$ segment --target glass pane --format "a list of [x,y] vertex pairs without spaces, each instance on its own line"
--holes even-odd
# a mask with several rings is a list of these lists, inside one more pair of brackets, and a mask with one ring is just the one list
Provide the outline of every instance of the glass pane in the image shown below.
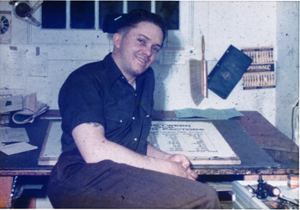
[[121,1],[99,1],[99,28],[102,29],[103,27],[103,21],[106,14],[111,13],[117,13],[122,14],[123,12],[123,2]]
[[95,28],[94,23],[95,25],[95,19],[94,21],[95,15],[94,7],[95,3],[94,1],[71,1],[71,28],[82,29],[93,29]]
[[128,1],[128,12],[132,11],[134,9],[144,9],[150,11],[151,11],[151,1]]
[[156,14],[158,14],[162,16],[167,25],[169,30],[178,30],[179,28],[179,1],[156,1]]
[[44,1],[42,5],[42,28],[48,28],[59,29],[66,28],[66,2],[64,1]]

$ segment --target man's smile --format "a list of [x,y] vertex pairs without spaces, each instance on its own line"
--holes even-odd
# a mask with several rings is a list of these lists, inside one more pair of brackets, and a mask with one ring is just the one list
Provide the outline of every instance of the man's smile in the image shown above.
[[137,54],[136,58],[143,64],[146,65],[148,63],[148,59],[144,57],[138,56]]

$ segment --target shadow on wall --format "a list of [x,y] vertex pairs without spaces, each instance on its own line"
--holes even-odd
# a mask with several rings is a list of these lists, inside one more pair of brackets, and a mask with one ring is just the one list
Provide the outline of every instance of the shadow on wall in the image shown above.
[[165,80],[168,76],[170,72],[173,65],[165,65],[159,64],[159,61],[155,61],[152,65],[155,75],[155,82],[154,101],[154,109],[157,110],[164,110],[165,104],[168,99],[166,95],[166,91],[164,83]]
[[[176,37],[172,37],[172,41],[170,43],[167,37],[164,43],[164,47],[157,56],[156,61],[150,66],[153,68],[155,75],[155,81],[154,102],[154,109],[157,110],[164,110],[166,102],[169,100],[167,95],[166,94],[166,89],[164,83],[164,82],[168,77],[171,71],[173,66],[175,65],[175,61],[174,60],[174,64],[164,64],[164,63],[160,61],[165,59],[163,59],[164,54],[164,50],[169,47],[171,48],[174,47],[181,47],[181,45],[180,40]],[[179,52],[174,50],[174,54],[173,57],[176,58],[176,54],[178,53],[179,55]]]

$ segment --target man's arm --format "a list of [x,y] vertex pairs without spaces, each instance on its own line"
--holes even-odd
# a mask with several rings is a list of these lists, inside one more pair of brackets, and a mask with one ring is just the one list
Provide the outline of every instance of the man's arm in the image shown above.
[[178,162],[169,161],[149,156],[145,156],[137,153],[127,148],[116,143],[110,141],[105,138],[105,131],[103,126],[98,123],[84,123],[75,127],[72,132],[73,137],[78,148],[82,156],[86,163],[96,163],[108,159],[113,161],[117,163],[121,163],[130,165],[136,167],[152,170],[183,177],[191,179],[195,179],[186,168],[184,168],[182,164]]
[[187,169],[187,170],[194,179],[197,179],[198,175],[190,169],[190,162],[186,156],[184,155],[174,154],[172,155],[159,150],[149,143],[147,143],[147,156],[161,159],[165,160],[170,161],[181,163],[183,167]]
[[155,157],[161,159],[167,159],[172,155],[167,153],[166,153],[160,150],[159,150],[149,143],[147,143],[147,156],[151,157]]

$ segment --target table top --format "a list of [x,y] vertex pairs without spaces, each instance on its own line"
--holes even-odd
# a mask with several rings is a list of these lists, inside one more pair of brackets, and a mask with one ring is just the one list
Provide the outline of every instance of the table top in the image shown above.
[[[299,174],[299,147],[285,135],[281,132],[267,120],[257,111],[239,111],[245,116],[232,118],[228,120],[211,120],[235,152],[240,158],[243,164],[239,165],[234,165],[228,166],[224,165],[218,166],[197,166],[193,169],[200,175],[233,175],[270,174],[278,175],[293,174]],[[174,112],[172,111],[156,111],[153,117],[155,119],[159,119],[178,120]],[[271,157],[272,160],[268,159]]]
[[[210,165],[194,166],[193,170],[200,175],[239,175],[262,174],[284,175],[285,174],[299,174],[299,147],[270,123],[259,113],[255,111],[240,111],[245,116],[232,118],[228,120],[210,120],[223,136],[231,147],[240,158],[243,164],[238,165]],[[38,118],[31,124],[17,125],[13,123],[10,124],[11,127],[25,127],[30,140],[30,144],[37,146],[38,149],[9,156],[0,152],[0,175],[4,176],[13,175],[50,175],[53,166],[42,166],[38,165],[38,160],[49,123],[52,119],[56,121],[60,113],[56,110],[50,110]],[[173,111],[155,111],[153,115],[153,120],[179,120]]]
[[49,120],[43,120],[37,119],[32,123],[22,125],[18,125],[10,122],[10,127],[24,127],[30,140],[29,144],[31,144],[38,147],[38,149],[33,150],[12,155],[7,155],[1,152],[0,153],[0,175],[50,175],[52,168],[52,166],[38,166],[38,160],[46,133],[49,124]]

